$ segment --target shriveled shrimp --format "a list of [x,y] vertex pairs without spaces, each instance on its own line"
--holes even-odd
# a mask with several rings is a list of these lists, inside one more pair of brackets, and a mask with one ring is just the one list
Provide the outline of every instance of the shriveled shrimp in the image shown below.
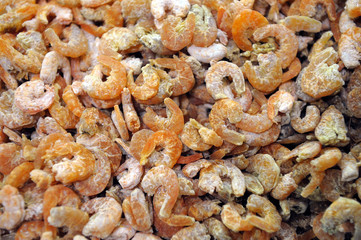
[[276,208],[267,198],[253,194],[248,198],[246,207],[249,211],[257,213],[263,217],[260,217],[255,215],[251,215],[246,218],[250,224],[265,231],[270,233],[277,232],[280,228],[282,219]]
[[216,101],[223,98],[235,99],[230,85],[226,86],[223,82],[223,78],[230,76],[232,79],[232,83],[234,84],[234,88],[237,95],[241,95],[245,90],[245,84],[243,74],[240,68],[235,64],[225,61],[221,61],[214,64],[208,69],[205,80],[208,91]]
[[200,62],[205,63],[209,63],[212,61],[218,61],[224,58],[227,54],[227,47],[220,43],[213,43],[213,44],[207,47],[198,47],[194,45],[189,46],[187,49],[188,53],[193,57]]
[[154,110],[149,107],[146,108],[146,112],[142,119],[146,126],[147,125],[151,130],[155,131],[162,130],[167,130],[175,132],[176,134],[180,134],[182,132],[184,125],[184,121],[183,112],[173,100],[169,98],[165,98],[167,99],[164,99],[164,104],[166,105],[167,109],[167,118],[164,118],[157,115],[154,111]]
[[18,191],[17,188],[15,188],[9,185],[4,185],[6,186],[3,186],[0,192],[0,201],[4,209],[1,214],[0,217],[0,228],[1,228],[9,230],[13,229],[23,221],[25,214],[25,205],[24,200],[22,196]]
[[251,61],[246,61],[244,65],[244,71],[251,85],[258,90],[266,93],[274,91],[282,82],[282,74],[281,59],[275,53],[271,52],[267,54],[260,54],[256,57],[259,63],[259,66],[253,66]]
[[111,118],[122,139],[127,141],[128,139],[129,141],[129,135],[127,127],[122,113],[119,108],[119,105],[114,105],[114,110],[112,111]]
[[209,46],[216,40],[217,36],[217,27],[216,22],[212,15],[210,10],[205,6],[203,5],[199,6],[198,4],[194,4],[191,9],[190,12],[194,12],[196,16],[194,34],[192,42],[195,46],[200,47],[207,47]]
[[129,222],[124,219],[121,219],[120,223],[118,225],[110,235],[106,239],[112,240],[121,238],[119,239],[129,240],[135,235],[136,231],[137,230],[133,229]]
[[117,176],[117,179],[122,188],[127,189],[133,189],[140,182],[144,172],[143,167],[136,158],[129,158],[119,167],[114,175]]
[[228,127],[227,120],[232,124],[239,123],[242,119],[242,115],[243,113],[241,105],[234,101],[230,99],[221,99],[216,102],[213,106],[211,111],[209,117],[210,124],[214,131],[224,140],[236,145],[242,145],[245,139],[244,135],[243,135],[236,131]]
[[187,62],[179,58],[176,57],[172,59],[170,58],[158,58],[151,61],[151,63],[158,67],[163,68],[169,69],[172,71],[174,71],[175,77],[170,79],[173,84],[174,84],[172,97],[173,96],[178,96],[186,93],[190,91],[194,86],[195,82],[192,70]]
[[110,0],[80,0],[81,5],[84,7],[89,7],[93,8],[98,7],[102,5],[104,5],[112,1]]
[[296,56],[298,49],[298,41],[296,36],[294,32],[286,27],[282,25],[278,24],[270,24],[257,29],[253,34],[254,40],[259,41],[268,37],[274,37],[278,40],[280,45],[280,49],[276,53],[277,57],[281,58],[281,64],[283,69],[289,66]]
[[[182,148],[182,143],[178,137],[174,132],[166,130],[161,130],[152,134],[148,139],[141,153],[140,164],[143,165],[147,164],[149,162],[153,165],[157,166],[164,165],[171,168],[175,165],[177,161],[180,156]],[[156,152],[155,150],[158,145],[165,149],[161,152]]]
[[207,144],[209,144],[219,147],[223,144],[223,142],[222,138],[217,135],[214,130],[205,127],[201,124],[199,123],[195,120],[191,118],[189,121],[194,127],[198,129],[198,132],[203,141]]
[[[330,31],[326,31],[328,32],[324,32],[318,40],[314,43],[312,47],[311,52],[308,56],[308,60],[311,61],[312,61],[313,57],[314,57],[320,53],[328,47],[328,44],[333,35],[334,34]],[[328,55],[330,55],[329,53]]]
[[184,228],[175,234],[172,238],[172,240],[191,239],[191,238],[200,239],[211,239],[211,237],[208,233],[208,231],[205,225],[201,223],[197,222],[196,221],[193,225],[188,227]]
[[142,77],[138,79],[142,79],[143,81],[142,85],[138,85],[134,83],[133,76],[133,72],[129,71],[127,78],[127,86],[132,95],[137,99],[142,100],[147,100],[153,97],[157,94],[160,82],[160,78],[155,69],[149,64],[142,68]]
[[73,90],[72,86],[70,85],[69,85],[63,90],[63,94],[62,97],[67,106],[67,107],[75,116],[80,117],[85,109],[85,108],[76,95]]
[[282,161],[290,159],[296,157],[296,161],[299,162],[300,162],[304,160],[316,157],[321,151],[322,147],[321,143],[317,141],[308,141],[304,143],[299,145],[290,152],[282,157]]
[[235,203],[229,202],[223,206],[221,214],[222,222],[230,229],[236,232],[241,231],[249,231],[253,229],[253,225],[250,224],[247,217],[242,217],[242,216],[245,212],[245,210],[242,205]]
[[55,51],[52,51],[47,53],[44,57],[43,63],[40,72],[40,79],[46,84],[51,84],[55,81],[58,69],[61,68],[63,75],[64,79],[69,86],[71,83],[71,72],[69,60]]
[[192,42],[192,40],[195,28],[195,23],[196,19],[195,14],[191,12],[183,22],[180,17],[176,17],[172,15],[168,15],[168,17],[163,21],[163,25],[160,31],[161,35],[161,39],[164,46],[169,49],[173,51],[178,51],[187,46]]
[[340,197],[330,205],[326,210],[323,215],[321,219],[322,229],[327,233],[334,234],[338,232],[337,227],[347,221],[352,221],[355,225],[355,231],[353,237],[355,239],[361,238],[361,228],[360,224],[361,224],[359,217],[361,213],[361,205],[358,201],[348,198]]
[[48,20],[48,15],[52,14],[56,16],[53,20],[54,22],[58,22],[63,25],[67,25],[71,23],[73,19],[73,17],[71,9],[64,7],[59,6],[59,5],[54,2],[48,2],[50,3],[43,4],[40,6],[37,12],[36,19],[40,21],[41,23],[46,25],[49,23]]
[[7,69],[5,69],[0,63],[0,78],[5,84],[8,89],[16,90],[17,86],[18,88],[18,83],[16,79],[9,73]]
[[122,213],[122,209],[120,204],[114,198],[108,197],[99,197],[101,198],[96,198],[89,200],[82,205],[81,210],[93,215],[89,218],[89,222],[85,225],[82,231],[83,235],[88,236],[92,236],[100,238],[105,238],[110,235],[120,221]]
[[321,117],[320,115],[320,111],[317,106],[313,105],[310,105],[306,107],[306,113],[305,117],[301,119],[302,102],[298,101],[296,101],[294,105],[293,109],[291,113],[291,124],[292,128],[296,130],[297,132],[302,133],[313,131],[317,126],[319,122]]
[[261,133],[255,133],[242,130],[240,132],[244,138],[244,142],[250,146],[266,146],[276,141],[277,140],[280,133],[280,128],[278,125],[274,124],[269,129]]
[[352,18],[356,18],[360,16],[361,14],[359,2],[356,0],[349,0],[345,2],[347,3],[346,4],[345,8],[347,11],[348,15]]
[[282,113],[287,113],[291,111],[293,107],[293,104],[295,100],[293,96],[288,92],[286,91],[280,90],[270,96],[267,105],[267,112],[269,119],[270,119],[275,122],[279,122],[282,120],[276,118],[279,112]]
[[342,176],[341,181],[345,181],[346,182],[351,181],[358,178],[359,174],[359,172],[355,157],[351,156],[353,155],[351,154],[342,153],[342,157],[340,161],[338,162],[338,166],[341,168],[342,172]]
[[125,122],[129,130],[134,133],[135,132],[137,132],[140,128],[140,120],[135,109],[134,108],[132,101],[130,92],[128,88],[124,88],[123,90],[122,97],[122,102],[124,117]]
[[137,188],[132,191],[132,192],[130,196],[125,199],[124,200],[122,206],[125,216],[127,220],[133,228],[139,231],[145,231],[149,230],[152,224],[152,217],[151,212],[149,209],[149,204],[146,199],[143,192],[139,189]]
[[332,0],[302,0],[299,7],[299,10],[301,14],[306,16],[313,17],[316,15],[316,8],[318,4],[322,4],[325,6],[328,17],[330,21],[335,21],[337,16],[336,13],[336,9],[335,2]]
[[108,56],[100,55],[97,60],[103,65],[111,69],[110,75],[104,83],[102,79],[103,74],[101,65],[96,65],[90,75],[85,76],[82,86],[89,96],[96,99],[107,100],[113,99],[118,97],[121,93],[126,84],[126,71],[123,65],[118,61]]
[[[27,3],[19,6],[13,9],[9,9],[9,11],[5,13],[2,12],[0,19],[1,24],[0,27],[0,33],[4,33],[6,31],[10,30],[14,30],[19,31],[22,27],[22,23],[33,18],[36,14],[38,8],[38,4]],[[7,6],[6,1],[4,6]]]
[[[203,139],[201,137],[198,130],[191,122],[192,121],[188,121],[184,126],[184,127],[181,134],[180,133],[180,138],[183,144],[184,144],[188,147],[193,150],[200,151],[205,151],[211,148],[213,146],[210,144],[205,143]],[[224,141],[221,138],[222,142]]]
[[57,157],[70,155],[73,156],[73,161],[65,157],[62,162],[56,163],[52,166],[52,170],[55,174],[55,179],[65,184],[86,179],[93,174],[95,166],[95,159],[93,155],[90,151],[80,144],[70,142],[63,144],[57,144],[51,149],[47,150],[45,156],[42,156],[48,164]]
[[288,71],[283,73],[282,76],[282,83],[284,83],[290,80],[295,77],[297,77],[301,70],[301,64],[300,60],[296,57],[291,63],[289,67],[288,66]]
[[3,184],[12,186],[18,188],[24,185],[25,182],[29,180],[30,176],[30,172],[34,169],[34,164],[31,162],[26,162],[22,163],[13,169],[6,177]]
[[181,17],[185,17],[187,14],[190,8],[190,4],[188,0],[174,1],[176,0],[156,0],[151,2],[151,12],[155,19],[160,19],[164,18],[166,14],[166,10],[168,10],[172,12],[175,16]]
[[30,81],[24,83],[17,88],[14,95],[14,103],[24,112],[33,115],[46,109],[53,103],[55,95],[54,94],[54,88],[44,84],[44,82],[40,80],[36,80]]
[[304,16],[289,16],[284,19],[280,21],[280,24],[284,25],[288,28],[296,32],[304,31],[314,33],[320,32],[322,27],[322,23],[319,21],[310,17]]
[[[41,237],[41,235],[44,231],[44,222],[42,221],[29,221],[31,222],[26,222],[22,224],[16,232],[15,239],[16,240],[28,240],[35,239],[39,237]],[[55,231],[53,233],[55,236]]]
[[244,51],[251,51],[253,50],[251,41],[249,39],[252,35],[255,30],[268,24],[268,20],[260,13],[256,11],[249,9],[244,9],[234,18],[232,28],[232,35],[234,40],[238,47]]
[[321,151],[321,155],[317,158],[316,158],[311,161],[311,165],[314,166],[315,170],[318,171],[323,171],[334,166],[335,165],[341,160],[342,156],[342,155],[341,151],[337,148],[326,148]]

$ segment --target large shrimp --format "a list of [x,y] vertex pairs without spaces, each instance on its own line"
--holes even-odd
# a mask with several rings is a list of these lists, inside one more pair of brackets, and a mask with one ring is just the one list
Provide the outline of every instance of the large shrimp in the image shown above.
[[82,231],[83,235],[88,236],[92,236],[100,238],[105,238],[110,235],[120,221],[122,213],[122,208],[120,204],[114,198],[108,197],[101,197],[97,198],[94,198],[86,202],[82,205],[81,210],[93,215],[89,218],[89,222],[85,225]]
[[59,37],[52,28],[49,28],[44,31],[44,35],[46,39],[50,42],[55,51],[59,52],[61,55],[69,57],[76,58],[81,56],[85,54],[88,50],[87,38],[84,35],[84,34],[81,29],[74,24],[73,23],[68,31],[68,32],[67,36],[69,40],[67,43],[61,41]]
[[209,117],[210,124],[214,131],[224,140],[236,145],[242,145],[245,139],[244,135],[241,134],[235,130],[231,129],[228,123],[234,124],[239,122],[242,120],[243,114],[242,106],[236,102],[230,99],[221,99],[216,102],[213,106],[211,111]]
[[71,83],[71,70],[69,60],[55,51],[52,51],[47,53],[44,57],[44,58],[40,72],[40,79],[44,81],[44,83],[49,84],[53,84],[54,80],[55,81],[58,69],[61,68],[63,75],[64,79],[69,86]]
[[137,99],[142,100],[147,100],[153,97],[157,94],[160,82],[160,78],[156,70],[152,67],[153,66],[149,64],[142,68],[142,73],[137,79],[137,83],[143,80],[143,82],[140,86],[135,83],[134,82],[133,75],[133,71],[129,71],[127,78],[127,86],[132,95]]
[[118,61],[108,56],[100,55],[97,60],[103,65],[111,69],[110,75],[104,83],[102,79],[103,74],[101,65],[96,65],[90,75],[85,76],[84,80],[82,84],[83,89],[87,92],[89,96],[96,99],[107,100],[117,98],[121,93],[123,89],[126,85],[126,71],[123,65]]
[[14,228],[22,222],[24,218],[25,214],[25,205],[24,200],[22,196],[18,191],[17,188],[15,188],[9,185],[6,185],[1,189],[0,194],[0,202],[4,208],[0,216],[0,228],[10,230]]
[[117,179],[122,188],[127,189],[132,189],[138,185],[143,175],[144,170],[142,164],[141,166],[139,162],[137,159],[130,157],[132,158],[129,158],[119,167],[114,175],[117,176]]
[[180,134],[182,132],[184,125],[184,119],[182,110],[179,107],[172,99],[168,98],[164,99],[164,101],[165,106],[166,104],[167,110],[167,118],[162,117],[156,114],[152,108],[148,107],[146,108],[146,112],[142,119],[146,126],[147,125],[151,130],[155,131],[162,130],[167,130],[175,132],[176,134]]
[[[177,161],[180,156],[182,149],[182,142],[174,132],[166,130],[159,130],[161,131],[154,132],[148,139],[144,147],[141,152],[140,164],[143,165],[147,164],[149,162],[153,165],[157,166],[164,165],[171,168],[175,165]],[[161,152],[157,152],[156,149],[157,146],[160,146],[165,149]]]
[[253,34],[254,40],[259,41],[268,37],[274,37],[278,40],[280,45],[280,49],[276,53],[277,57],[281,58],[281,64],[283,69],[288,67],[297,55],[298,47],[298,41],[296,36],[294,32],[286,27],[280,24],[270,24],[257,29]]
[[179,58],[176,57],[172,59],[170,58],[159,58],[152,60],[151,59],[151,63],[158,67],[163,68],[170,69],[175,76],[174,78],[171,78],[171,80],[174,84],[172,97],[173,96],[178,96],[184,94],[188,92],[194,87],[195,81],[192,70],[189,64],[185,61]]
[[[55,95],[54,94],[54,88],[44,84],[44,82],[40,80],[29,81],[24,83],[17,88],[14,95],[14,103],[24,112],[33,115],[46,109],[53,103]],[[45,89],[47,91],[44,93]]]
[[229,76],[232,78],[232,82],[234,86],[235,91],[238,96],[245,92],[245,84],[243,74],[240,68],[235,64],[225,61],[221,61],[214,64],[208,69],[205,80],[208,92],[210,93],[215,100],[226,98],[233,99],[235,98],[232,89],[231,85],[225,85],[223,81],[224,78]]

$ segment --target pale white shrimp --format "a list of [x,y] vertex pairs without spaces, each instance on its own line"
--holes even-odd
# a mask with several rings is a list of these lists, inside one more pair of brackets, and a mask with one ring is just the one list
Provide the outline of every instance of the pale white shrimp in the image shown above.
[[1,212],[0,219],[0,228],[10,230],[14,228],[23,221],[23,220],[25,216],[25,205],[24,200],[22,196],[18,191],[17,188],[15,188],[9,185],[6,185],[1,189],[0,194],[0,202],[4,208]]
[[58,22],[63,25],[67,25],[71,23],[73,19],[73,17],[72,10],[68,8],[59,6],[59,5],[54,2],[52,2],[45,4],[41,5],[37,13],[36,19],[38,19],[41,23],[46,25],[49,23],[48,20],[48,16],[52,14],[56,16],[54,20],[52,21]]
[[54,88],[44,84],[43,80],[36,80],[30,81],[24,83],[17,88],[14,95],[14,104],[24,112],[32,115],[42,111],[50,107],[53,102],[55,97]]
[[349,29],[356,26],[355,22],[351,19],[347,11],[343,11],[340,17],[339,22],[339,28],[341,33],[344,33]]
[[218,43],[214,43],[208,47],[198,47],[194,45],[189,46],[187,49],[189,54],[196,59],[201,62],[205,63],[209,63],[212,61],[218,61],[226,57],[227,53],[227,47],[222,44]]
[[191,6],[188,0],[153,0],[151,3],[151,12],[155,19],[159,20],[160,19],[164,18],[166,15],[166,11],[169,10],[176,16],[179,17],[185,17],[187,14]]
[[126,69],[128,71],[126,72],[133,71],[134,75],[139,75],[141,72],[141,68],[143,63],[142,59],[133,57],[129,57],[124,59],[120,61]]
[[53,84],[57,75],[57,72],[59,68],[61,68],[63,75],[63,77],[68,85],[72,84],[71,83],[71,70],[69,60],[65,57],[55,51],[51,51],[46,54],[43,61],[41,70],[40,71],[40,79],[46,84]]
[[140,181],[144,171],[142,165],[140,165],[139,161],[134,158],[130,157],[132,158],[129,158],[119,167],[117,171],[114,175],[117,176],[117,179],[122,188],[127,189],[132,189],[136,186],[137,186]]
[[106,238],[106,240],[120,240],[118,239],[125,240],[129,240],[136,234],[136,230],[129,224],[129,222],[124,219],[122,219],[120,223],[114,230],[111,234],[111,235]]

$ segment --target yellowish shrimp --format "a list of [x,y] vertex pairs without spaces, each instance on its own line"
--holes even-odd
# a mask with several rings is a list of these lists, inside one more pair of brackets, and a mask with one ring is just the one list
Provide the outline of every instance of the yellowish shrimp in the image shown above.
[[184,121],[183,112],[173,100],[169,98],[165,98],[167,99],[164,99],[164,104],[166,105],[167,109],[167,118],[164,118],[157,115],[154,111],[154,110],[149,107],[146,108],[146,112],[142,119],[145,125],[154,131],[163,130],[167,130],[175,132],[176,134],[180,134],[182,132],[184,125]]
[[26,162],[22,163],[16,167],[9,173],[4,180],[4,184],[7,185],[14,186],[12,187],[18,188],[24,185],[24,183],[28,181],[30,177],[30,173],[34,168],[34,164],[31,162]]
[[253,230],[254,226],[250,224],[247,217],[242,217],[242,216],[245,212],[245,210],[242,205],[236,203],[230,202],[226,204],[225,204],[222,209],[221,216],[222,222],[230,229],[236,232],[243,231],[248,231]]
[[110,0],[80,0],[81,5],[84,7],[89,7],[93,8],[101,6],[106,4],[112,1]]
[[137,132],[140,128],[140,120],[135,109],[134,108],[132,101],[130,92],[128,88],[124,88],[123,90],[122,97],[122,102],[124,117],[125,123],[126,123],[129,130],[134,133],[135,132]]
[[209,117],[210,124],[213,130],[224,140],[236,145],[242,145],[245,139],[245,136],[233,129],[225,122],[229,121],[232,124],[239,123],[242,119],[243,111],[241,105],[234,101],[230,99],[221,99],[216,102],[212,107]]
[[[113,99],[119,97],[123,89],[126,85],[126,71],[123,65],[118,61],[108,56],[100,55],[97,60],[103,65],[96,65],[92,71],[90,75],[85,76],[82,86],[89,96],[96,99],[107,100]],[[109,67],[111,70],[110,75],[104,83],[102,80],[103,75],[102,71],[103,66]]]
[[35,80],[33,81],[29,81],[24,83],[17,88],[14,95],[14,103],[24,112],[33,115],[46,109],[50,107],[54,100],[55,95],[54,92],[54,88],[44,84],[44,82],[40,80]]
[[287,17],[279,22],[279,23],[296,32],[304,31],[313,33],[317,33],[321,31],[322,26],[321,22],[315,19],[305,16],[287,16]]
[[316,171],[325,171],[325,170],[334,166],[341,160],[342,156],[342,155],[341,151],[337,148],[326,148],[321,151],[321,155],[311,161],[311,165],[314,167]]
[[313,105],[310,105],[306,107],[306,113],[305,117],[301,119],[302,104],[304,104],[302,102],[298,101],[296,101],[294,105],[293,109],[291,113],[291,125],[293,129],[300,133],[303,133],[313,131],[317,126],[319,122],[321,117],[320,115],[320,111],[317,106]]
[[[205,143],[201,136],[199,132],[199,129],[190,121],[188,121],[184,126],[184,127],[180,135],[180,140],[181,138],[182,143],[191,149],[197,151],[206,151],[212,147],[212,144],[209,144]],[[222,138],[221,141],[223,142]]]
[[293,96],[288,92],[286,91],[280,90],[275,93],[269,97],[267,105],[267,112],[269,119],[276,123],[281,121],[282,120],[276,118],[279,112],[282,113],[287,113],[291,111],[293,107],[293,104],[295,100]]
[[24,200],[22,196],[18,191],[17,188],[13,187],[9,185],[4,185],[6,186],[3,186],[0,192],[0,201],[4,209],[1,214],[0,217],[0,228],[4,229],[11,230],[18,226],[23,220],[25,215],[25,205]]
[[50,42],[55,51],[59,52],[61,55],[69,57],[76,58],[81,56],[85,54],[88,50],[88,43],[87,39],[81,29],[74,24],[73,23],[70,27],[69,32],[67,38],[68,36],[69,41],[66,43],[60,40],[58,36],[52,28],[49,28],[44,31],[44,35],[46,39]]
[[111,118],[122,139],[128,141],[129,139],[129,135],[127,127],[122,113],[119,108],[119,105],[114,105],[114,110],[112,111]]
[[253,34],[254,40],[259,41],[268,37],[274,37],[278,40],[280,45],[280,49],[276,53],[277,57],[280,58],[282,67],[284,69],[288,67],[297,55],[298,47],[298,41],[296,36],[294,32],[286,27],[280,24],[270,24],[257,29]]
[[309,141],[299,145],[290,152],[282,157],[282,161],[290,159],[296,157],[296,161],[299,162],[303,161],[304,160],[316,157],[321,151],[322,147],[322,145],[320,142],[316,141]]
[[221,61],[214,64],[208,69],[205,80],[208,92],[210,93],[215,100],[217,100],[225,98],[234,99],[234,95],[230,85],[225,85],[223,81],[225,77],[231,76],[232,80],[233,85],[234,83],[234,88],[237,95],[241,95],[245,90],[245,84],[243,74],[240,68],[235,64],[225,61]]
[[144,172],[143,166],[141,165],[137,159],[130,157],[132,158],[129,158],[119,167],[114,175],[117,176],[117,179],[119,183],[122,187],[124,189],[132,189],[138,185],[141,180],[142,177]]
[[69,60],[55,51],[50,51],[45,55],[40,72],[40,79],[46,84],[51,84],[55,81],[58,69],[61,68],[63,75],[63,77],[68,85],[72,84],[71,83],[71,70]]
[[127,78],[127,86],[132,95],[137,99],[142,100],[147,100],[153,97],[157,94],[160,82],[160,78],[156,70],[152,67],[153,66],[149,64],[142,68],[142,72],[141,76],[137,82],[139,82],[141,78],[143,81],[142,85],[138,86],[135,82],[134,84],[133,76],[133,72],[129,71]]
[[203,141],[207,144],[209,144],[219,147],[223,144],[223,141],[221,137],[216,134],[214,130],[205,127],[201,124],[195,120],[191,118],[189,121],[194,127],[198,129],[198,132]]
[[325,6],[328,17],[330,21],[335,21],[337,16],[336,13],[336,9],[335,2],[332,0],[302,0],[300,3],[299,10],[301,14],[306,16],[313,17],[316,15],[316,8],[318,4],[322,4]]

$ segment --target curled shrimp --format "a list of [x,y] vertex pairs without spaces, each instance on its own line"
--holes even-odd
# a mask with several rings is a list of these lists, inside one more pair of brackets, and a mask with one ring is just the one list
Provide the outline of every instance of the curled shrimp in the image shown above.
[[306,107],[306,113],[305,117],[301,119],[302,102],[298,101],[296,101],[294,105],[293,109],[291,113],[291,124],[292,128],[296,130],[297,132],[302,133],[313,131],[317,126],[319,122],[321,117],[320,115],[320,111],[317,106],[313,105],[310,105]]
[[280,126],[273,124],[269,129],[261,133],[256,133],[250,132],[243,130],[241,130],[239,134],[241,134],[244,138],[244,143],[248,144],[250,146],[266,146],[276,141],[277,140],[280,133]]
[[338,232],[337,227],[347,221],[352,221],[355,225],[355,231],[353,237],[355,239],[361,238],[361,223],[359,217],[361,213],[361,205],[358,201],[348,198],[344,197],[340,197],[332,203],[326,210],[323,215],[321,219],[322,229],[327,233],[334,234]]
[[158,67],[163,68],[169,69],[174,72],[175,76],[174,78],[171,78],[171,82],[174,84],[172,97],[173,96],[178,96],[184,94],[188,92],[194,87],[195,81],[192,70],[189,64],[185,61],[179,58],[176,57],[172,59],[170,58],[158,58],[151,61],[151,63]]
[[253,229],[255,227],[248,222],[248,218],[246,217],[242,217],[242,214],[246,213],[245,212],[245,210],[242,205],[230,202],[229,202],[222,207],[221,217],[223,224],[233,231],[237,232],[242,231],[249,231]]
[[49,23],[48,20],[48,15],[52,14],[56,16],[53,20],[54,22],[58,22],[63,25],[67,25],[71,23],[73,19],[73,17],[71,9],[64,7],[59,6],[59,5],[54,2],[50,2],[45,4],[40,5],[39,9],[37,12],[36,19],[40,21],[41,23],[46,25]]
[[321,155],[311,161],[311,165],[315,168],[316,171],[324,171],[329,168],[333,167],[335,165],[341,160],[342,156],[342,155],[341,151],[337,148],[326,148],[321,151]]
[[6,177],[3,184],[12,186],[18,188],[24,185],[24,183],[28,181],[30,177],[30,173],[34,168],[34,164],[31,162],[26,162],[22,163],[13,169]]
[[[22,224],[16,232],[15,239],[16,240],[27,240],[36,239],[37,237],[41,237],[42,234],[45,230],[43,221],[29,221],[31,222],[26,222]],[[55,231],[52,233],[54,237],[55,235]]]
[[212,15],[210,10],[205,6],[203,5],[199,6],[198,4],[194,4],[191,9],[190,12],[194,12],[196,16],[195,25],[194,35],[192,41],[193,44],[198,47],[207,47],[209,46],[216,40],[217,36],[217,27],[216,22]]
[[163,130],[167,130],[175,132],[176,134],[180,134],[182,131],[184,127],[184,121],[183,112],[173,100],[169,98],[165,98],[167,99],[164,99],[164,104],[166,105],[167,109],[167,118],[164,118],[157,115],[154,111],[154,110],[149,107],[146,108],[146,112],[142,119],[145,125],[154,131]]
[[62,98],[65,103],[66,104],[68,109],[77,117],[81,117],[82,114],[85,109],[85,108],[76,95],[73,90],[72,86],[70,85],[68,85],[63,91],[63,93]]
[[[174,132],[166,130],[161,130],[152,134],[148,139],[144,147],[141,152],[140,164],[143,165],[147,164],[149,160],[154,166],[164,165],[168,167],[173,167],[176,163],[181,154],[182,148],[182,143],[178,137]],[[156,146],[160,146],[165,149],[161,152],[155,152]]]
[[280,228],[282,219],[276,208],[267,198],[253,194],[248,198],[246,207],[249,211],[257,213],[261,215],[261,217],[254,215],[247,216],[247,219],[250,224],[265,231],[270,233],[277,232]]
[[235,130],[231,129],[226,123],[228,120],[232,124],[239,123],[242,119],[242,115],[243,113],[242,106],[236,102],[230,99],[221,99],[216,102],[212,107],[209,117],[210,124],[213,130],[224,140],[236,145],[242,145],[245,139],[244,135],[241,134]]
[[89,214],[93,214],[89,219],[88,223],[84,227],[82,231],[83,235],[88,236],[92,236],[100,238],[105,238],[110,235],[120,221],[122,213],[122,208],[120,204],[114,198],[108,197],[100,197],[98,198],[94,198],[86,202],[82,205],[81,210],[86,212]]
[[322,147],[322,145],[320,142],[316,141],[308,141],[299,145],[290,152],[287,155],[287,153],[283,156],[281,160],[283,161],[286,160],[296,157],[296,161],[299,162],[300,162],[304,160],[316,157],[321,151]]
[[235,92],[240,96],[245,90],[245,84],[243,74],[240,68],[235,64],[225,61],[221,61],[214,64],[208,69],[205,80],[207,88],[207,90],[212,96],[216,100],[224,98],[235,99],[230,85],[224,85],[223,80],[225,77],[230,76],[234,85]]
[[142,100],[147,100],[153,97],[157,94],[160,82],[160,78],[155,69],[149,64],[147,65],[141,69],[142,71],[141,77],[138,77],[137,82],[137,83],[143,80],[143,82],[140,86],[135,83],[134,84],[133,76],[133,72],[129,71],[127,78],[127,86],[132,95],[137,99]]
[[267,105],[267,112],[269,119],[270,119],[275,122],[279,122],[282,120],[280,119],[275,119],[280,111],[280,113],[287,113],[291,111],[293,107],[293,104],[295,100],[293,96],[288,92],[286,91],[280,90],[270,96]]
[[[184,144],[191,149],[197,151],[206,151],[212,147],[212,145],[210,144],[205,143],[201,136],[200,135],[198,128],[190,121],[188,121],[184,126],[184,127],[180,135],[180,138],[183,144]],[[223,142],[222,138],[221,141]]]
[[114,175],[117,176],[117,179],[122,188],[127,189],[132,189],[138,185],[141,180],[144,171],[142,166],[137,159],[133,158],[129,158],[119,167]]
[[17,188],[13,187],[9,185],[4,185],[6,186],[3,186],[0,192],[0,202],[2,205],[4,209],[1,214],[0,217],[0,228],[10,230],[14,228],[22,222],[24,218],[25,214],[25,205],[24,200],[22,196],[18,191]]
[[191,118],[189,121],[194,127],[198,129],[198,132],[204,143],[216,146],[216,147],[220,147],[223,143],[223,141],[221,137],[216,134],[214,130],[205,127],[201,124],[199,123],[195,120]]
[[187,49],[188,53],[193,57],[200,62],[205,63],[209,63],[212,61],[218,61],[226,57],[227,53],[227,47],[220,43],[214,43],[207,47],[200,47],[193,45],[189,46]]
[[185,17],[187,14],[191,6],[188,0],[183,0],[179,1],[173,0],[156,0],[151,2],[151,12],[155,19],[160,19],[164,18],[166,14],[166,10],[168,10],[172,12],[175,16],[181,17]]
[[336,10],[335,2],[332,0],[302,0],[300,3],[299,10],[301,14],[306,16],[313,17],[316,15],[316,7],[318,4],[322,4],[325,6],[328,17],[330,21],[335,21],[337,17]]
[[134,133],[135,132],[137,132],[140,128],[140,120],[135,109],[134,108],[132,101],[130,92],[128,88],[124,88],[123,90],[122,97],[122,101],[124,117],[125,122],[129,130]]
[[71,83],[71,70],[69,60],[55,51],[52,51],[47,53],[44,57],[43,63],[40,72],[40,79],[46,84],[51,84],[55,81],[58,69],[61,68],[63,75],[64,79],[69,86]]
[[102,5],[104,5],[112,1],[110,0],[80,0],[80,2],[83,7],[87,7],[92,8],[98,7]]
[[321,31],[322,26],[321,22],[315,19],[305,16],[289,16],[284,19],[279,22],[279,23],[296,32],[304,31],[313,33],[317,33]]
[[[255,88],[260,91],[268,93],[274,91],[282,82],[282,73],[281,60],[275,53],[271,52],[267,54],[260,54],[256,57],[259,63],[259,66],[253,66],[251,61],[246,61],[244,65],[244,72],[247,77],[250,84]],[[272,69],[272,71],[269,70]]]
[[83,145],[72,142],[68,142],[64,144],[59,144],[55,145],[52,149],[46,151],[46,153],[43,157],[48,164],[54,159],[60,156],[72,155],[73,159],[71,160],[65,157],[61,162],[56,163],[52,166],[52,170],[55,174],[55,179],[62,182],[66,184],[71,182],[84,180],[93,174],[95,167],[95,159],[92,153],[87,149]]
[[288,66],[288,71],[283,73],[282,76],[282,83],[288,82],[290,80],[295,77],[297,77],[300,72],[302,67],[301,64],[300,60],[296,57],[291,63],[289,67]]
[[252,35],[255,30],[268,24],[268,20],[260,13],[256,11],[249,9],[244,9],[234,18],[232,28],[232,35],[234,40],[238,47],[244,51],[251,51],[253,50],[251,41],[249,39]]
[[24,112],[33,115],[46,109],[50,107],[54,100],[55,95],[54,94],[54,88],[44,84],[44,82],[40,80],[29,81],[24,83],[17,88],[14,95],[14,103]]
[[100,55],[97,60],[103,65],[111,69],[110,75],[104,83],[102,79],[103,74],[101,65],[96,65],[90,75],[85,76],[82,86],[89,96],[96,99],[107,100],[113,99],[118,97],[121,93],[126,84],[126,71],[123,65],[118,61],[108,56]]
[[253,34],[254,40],[259,41],[268,37],[274,37],[278,40],[280,45],[280,49],[276,53],[277,57],[281,58],[281,64],[283,69],[288,67],[297,55],[298,47],[298,41],[296,36],[294,32],[286,27],[280,24],[270,24],[257,29]]
[[73,23],[70,27],[68,35],[69,42],[66,43],[60,40],[58,36],[52,28],[49,28],[44,31],[44,35],[46,39],[50,42],[55,51],[59,52],[61,55],[69,57],[76,58],[81,56],[85,54],[88,50],[87,38],[84,35],[84,34],[81,29],[74,24]]
[[121,221],[117,227],[114,230],[108,237],[110,239],[121,239],[128,240],[132,238],[136,233],[136,231],[129,223],[129,222],[124,219],[121,219]]
[[[4,33],[6,31],[10,30],[14,30],[18,31],[22,28],[22,24],[26,21],[32,19],[36,14],[38,7],[38,5],[32,3],[28,3],[20,5],[13,9],[9,9],[9,11],[5,13],[1,10],[2,13],[0,19],[1,24],[0,27],[0,33]],[[7,3],[5,2],[4,6],[7,6]],[[18,2],[21,3],[23,2]]]

